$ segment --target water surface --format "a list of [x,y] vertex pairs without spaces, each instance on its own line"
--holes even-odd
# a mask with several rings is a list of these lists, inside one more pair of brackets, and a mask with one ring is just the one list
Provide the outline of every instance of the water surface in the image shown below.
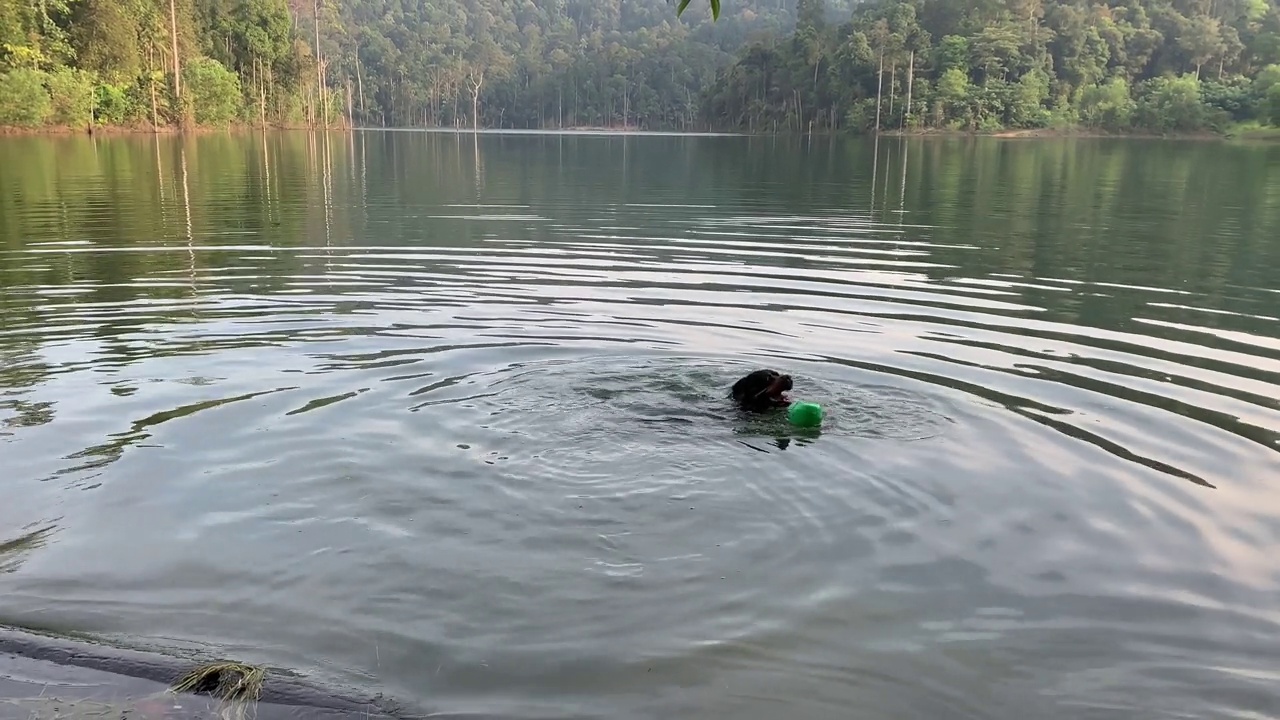
[[[0,140],[0,623],[99,635],[136,648],[200,651],[291,668],[321,682],[365,687],[442,714],[513,718],[1044,718],[1251,718],[1276,715],[1280,659],[1280,502],[1273,487],[1280,459],[1280,147],[1130,141],[867,140],[368,133]],[[723,397],[736,376],[765,365],[795,374],[795,396],[827,405],[820,431],[791,430],[778,418],[740,418]]]

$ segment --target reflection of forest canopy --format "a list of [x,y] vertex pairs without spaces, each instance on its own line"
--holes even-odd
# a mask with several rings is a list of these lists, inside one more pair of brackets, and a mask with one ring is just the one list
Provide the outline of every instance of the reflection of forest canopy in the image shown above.
[[[1136,273],[1148,284],[1218,297],[1230,285],[1236,302],[1260,303],[1269,293],[1244,288],[1271,287],[1280,261],[1271,240],[1280,224],[1279,148],[1060,141],[1029,144],[883,140],[877,145],[853,139],[598,138],[567,136],[483,136],[475,143],[450,135],[413,133],[335,134],[283,133],[264,136],[199,135],[193,138],[76,138],[54,143],[37,138],[9,139],[14,165],[0,175],[0,250],[0,328],[0,348],[12,349],[15,341],[80,336],[87,328],[119,358],[156,353],[155,344],[135,341],[155,313],[180,323],[236,316],[244,307],[219,303],[220,294],[265,295],[292,291],[295,278],[327,276],[341,259],[351,245],[468,247],[491,241],[489,224],[423,216],[410,208],[513,203],[538,207],[569,227],[583,221],[568,210],[616,203],[642,188],[660,187],[679,197],[768,214],[836,207],[882,219],[926,225],[934,276],[978,276],[994,271],[1024,276],[1125,283]],[[86,321],[64,326],[55,319],[75,306],[110,308],[144,299],[149,303],[141,314],[94,310]],[[527,242],[558,238],[544,223],[503,223],[501,237]],[[20,366],[44,377],[36,356],[7,355],[3,384],[13,386]],[[642,227],[652,223],[651,209],[612,209],[612,225]],[[74,288],[53,311],[40,287]],[[1052,292],[1035,302],[1044,308],[1081,298]],[[338,283],[325,292],[358,294],[368,287]],[[186,352],[191,339],[177,332],[165,342]],[[414,282],[415,275],[391,275],[378,282]]]
[[659,128],[730,127],[770,130],[829,128],[963,127],[983,129],[1083,124],[1106,129],[1197,130],[1253,119],[1280,125],[1280,4],[1275,0],[875,0],[855,6],[846,1],[733,0],[714,23],[704,2],[679,16],[667,0],[343,0],[0,0],[0,125],[82,124],[173,123],[185,117],[199,123],[345,121],[377,125],[472,125],[531,128],[595,125]]
[[0,540],[0,573],[12,572],[18,569],[25,558],[25,554],[32,550],[42,548],[46,543],[48,538],[55,529],[55,526],[46,526],[9,540]]

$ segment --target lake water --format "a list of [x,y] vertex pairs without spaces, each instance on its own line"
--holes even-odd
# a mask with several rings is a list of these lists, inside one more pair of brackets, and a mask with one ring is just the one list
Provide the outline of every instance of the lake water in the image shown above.
[[[1280,715],[1280,454],[1280,147],[1140,141],[865,140],[372,132],[362,134],[0,139],[0,544],[0,604],[0,624],[93,634],[133,648],[207,653],[290,668],[318,682],[365,688],[440,714],[506,718],[1037,718],[1253,718]],[[821,431],[790,430],[779,417],[739,418],[724,396],[736,377],[760,366],[792,372],[795,397],[825,404]]]

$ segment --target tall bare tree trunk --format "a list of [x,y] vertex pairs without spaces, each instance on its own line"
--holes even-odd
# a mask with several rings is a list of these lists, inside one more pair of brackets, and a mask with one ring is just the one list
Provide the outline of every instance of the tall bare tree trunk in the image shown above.
[[884,59],[884,47],[882,43],[880,51],[880,58],[878,74],[877,87],[876,113],[875,120],[875,132],[879,135],[880,127],[881,106]]
[[154,48],[149,48],[148,53],[148,76],[149,80],[148,84],[150,89],[153,126],[153,131],[158,130],[158,105],[155,85],[154,68]]
[[314,53],[316,65],[317,91],[317,101],[319,109],[317,116],[322,123],[327,125],[327,113],[325,113],[324,102],[323,72],[321,58],[320,43],[320,19],[319,14],[320,0],[313,0],[314,22]]
[[904,110],[902,122],[902,129],[906,129],[912,109],[912,97],[914,70],[914,49],[911,49],[909,57],[909,63],[907,85],[906,106]]
[[361,64],[357,51],[356,58],[357,82],[357,91],[359,99],[359,105],[363,123],[367,123],[367,119],[363,89]]
[[174,77],[174,88],[175,100],[178,104],[178,108],[180,124],[185,127],[187,123],[187,115],[181,92],[181,62],[179,52],[176,18],[176,0],[170,0],[171,41],[173,57]]
[[484,81],[484,72],[480,71],[479,75],[473,75],[469,80],[472,87],[473,125],[473,132],[478,132],[478,99],[480,91]]
[[351,83],[349,75],[345,82],[347,113],[347,128],[349,131],[353,126],[353,104]]
[[257,116],[262,127],[266,129],[266,101],[265,92],[262,92],[262,74],[261,69],[262,61],[253,57],[253,85],[250,87],[257,87]]
[[891,117],[893,113],[896,87],[896,59],[891,64],[891,74],[888,115]]

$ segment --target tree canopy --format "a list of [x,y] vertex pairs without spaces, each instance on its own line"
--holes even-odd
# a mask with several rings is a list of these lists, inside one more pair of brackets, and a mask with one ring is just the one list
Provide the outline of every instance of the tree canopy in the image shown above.
[[1280,124],[1280,0],[807,0],[739,0],[726,4],[666,0],[0,0],[0,125],[171,124],[257,123],[529,128],[606,127],[779,131],[953,128],[981,130],[1082,125],[1105,130],[1197,131],[1248,121]]
[[752,42],[708,90],[704,111],[709,120],[720,126],[767,128],[846,127],[861,130],[880,128],[958,128],[980,130],[1078,125],[1111,131],[1197,131],[1250,120],[1280,124],[1280,7],[1275,0],[887,0],[860,5],[844,21],[827,22],[815,11],[807,22],[802,9],[796,29],[784,39]]

